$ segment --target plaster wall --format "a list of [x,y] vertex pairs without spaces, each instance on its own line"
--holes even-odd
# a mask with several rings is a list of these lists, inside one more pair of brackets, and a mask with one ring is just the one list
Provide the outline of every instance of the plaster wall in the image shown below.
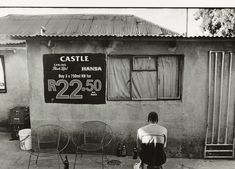
[[0,51],[0,55],[4,55],[6,80],[7,92],[5,93],[0,93],[0,124],[2,125],[6,125],[8,117],[9,110],[14,107],[17,106],[29,106],[29,82],[28,77],[27,56],[26,47],[21,47],[15,48],[11,47],[11,50],[7,49],[7,46],[5,51],[3,47]]
[[[204,141],[206,130],[207,102],[208,60],[208,50],[227,50],[232,48],[230,42],[196,41],[178,41],[176,44],[176,49],[172,50],[168,48],[170,42],[164,41],[103,41],[81,40],[73,41],[69,40],[59,41],[53,41],[53,46],[48,47],[48,41],[42,40],[30,40],[28,43],[28,61],[30,85],[30,101],[31,123],[32,129],[44,123],[56,123],[68,128],[71,133],[77,131],[80,123],[89,120],[101,120],[111,125],[114,133],[113,150],[119,141],[123,141],[127,143],[128,150],[129,154],[134,145],[136,137],[136,130],[140,127],[146,124],[147,116],[150,111],[155,111],[159,113],[159,123],[168,129],[168,139],[167,152],[169,156],[176,157],[202,157]],[[113,54],[135,54],[142,55],[177,54],[182,54],[184,58],[183,75],[183,83],[182,100],[168,101],[107,101],[106,104],[100,105],[57,104],[56,103],[50,104],[44,102],[43,69],[43,54],[48,54],[51,53],[105,53],[107,56]]]

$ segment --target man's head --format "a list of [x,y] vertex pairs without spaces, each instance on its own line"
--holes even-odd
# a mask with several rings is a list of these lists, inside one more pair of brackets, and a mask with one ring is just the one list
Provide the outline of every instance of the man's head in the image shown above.
[[158,114],[155,112],[150,112],[148,115],[148,122],[153,123],[158,123]]

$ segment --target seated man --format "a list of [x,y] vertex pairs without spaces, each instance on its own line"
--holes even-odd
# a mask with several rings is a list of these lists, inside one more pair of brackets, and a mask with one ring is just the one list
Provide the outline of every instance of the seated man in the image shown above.
[[166,147],[167,135],[167,129],[164,127],[157,124],[158,122],[158,114],[155,112],[150,112],[148,116],[148,122],[149,124],[138,129],[137,134],[137,146],[141,162],[140,166],[144,169],[144,164],[147,164],[148,168],[161,169],[162,167],[161,165],[165,163],[166,161],[166,156],[164,151],[164,147]]

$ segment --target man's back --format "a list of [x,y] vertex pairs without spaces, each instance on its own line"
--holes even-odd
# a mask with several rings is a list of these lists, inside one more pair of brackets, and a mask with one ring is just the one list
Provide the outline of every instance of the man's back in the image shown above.
[[166,155],[164,151],[164,147],[166,147],[167,135],[167,129],[164,127],[157,124],[158,122],[158,114],[155,112],[150,112],[148,115],[148,125],[142,127],[137,130],[137,147],[139,152],[139,156],[141,161],[139,164],[141,164],[141,166],[145,166],[143,165],[146,164],[151,168],[158,167],[158,168],[162,168],[162,166],[160,166],[166,162]]
[[[164,136],[166,138],[164,139],[159,139],[158,138],[157,143],[161,143],[164,144],[164,148],[166,146],[167,130],[166,128],[155,123],[151,123],[138,129],[137,134],[138,139],[141,140],[142,143],[147,143],[149,142],[148,138],[148,137],[144,137],[143,139],[143,136],[147,136],[154,135]],[[149,137],[149,139],[151,139],[151,137]]]
[[141,161],[149,166],[160,166],[166,162],[166,155],[164,151],[164,148],[166,145],[167,130],[166,128],[155,123],[151,123],[138,129],[137,133],[138,139],[140,142],[138,146],[139,146],[140,150],[139,154]]

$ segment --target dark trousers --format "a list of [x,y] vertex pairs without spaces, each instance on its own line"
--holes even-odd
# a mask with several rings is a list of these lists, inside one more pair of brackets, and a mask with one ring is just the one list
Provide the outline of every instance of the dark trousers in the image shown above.
[[162,169],[162,165],[166,162],[166,155],[163,148],[163,144],[158,143],[154,145],[155,144],[149,143],[151,144],[143,144],[142,142],[141,147],[141,149],[139,153],[139,156],[142,162],[148,166],[147,169]]

